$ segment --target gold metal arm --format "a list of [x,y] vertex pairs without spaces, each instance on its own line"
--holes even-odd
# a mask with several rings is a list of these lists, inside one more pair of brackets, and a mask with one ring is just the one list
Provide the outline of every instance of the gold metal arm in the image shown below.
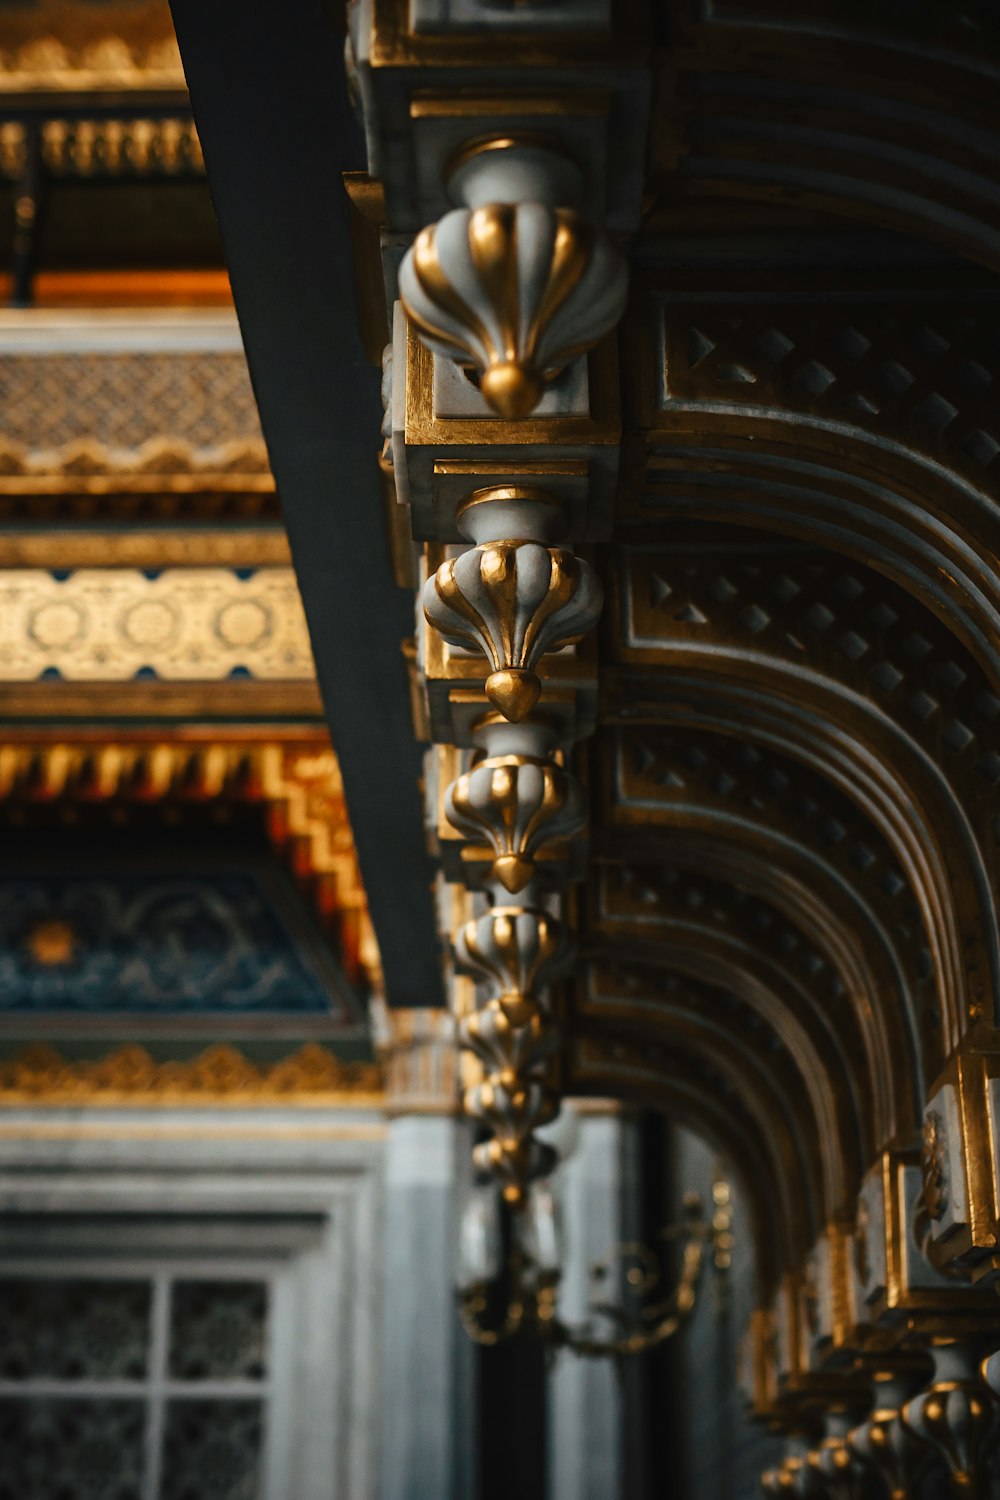
[[[540,1266],[521,1244],[514,1244],[501,1277],[476,1280],[459,1291],[460,1315],[465,1330],[477,1344],[491,1347],[526,1332],[556,1350],[566,1348],[586,1358],[630,1357],[654,1349],[678,1333],[695,1309],[704,1270],[709,1259],[718,1278],[730,1269],[732,1240],[728,1185],[718,1179],[713,1190],[714,1210],[710,1219],[705,1217],[700,1199],[688,1196],[682,1222],[662,1230],[657,1238],[683,1242],[678,1280],[667,1296],[633,1313],[623,1305],[592,1301],[591,1312],[621,1326],[623,1332],[602,1337],[593,1331],[591,1321],[577,1328],[564,1321],[558,1314],[559,1270]],[[623,1278],[633,1294],[646,1299],[661,1282],[660,1257],[650,1246],[636,1242],[624,1242],[590,1269],[594,1282],[605,1282],[614,1265],[629,1265]],[[488,1319],[492,1290],[504,1278],[510,1289],[501,1319]]]

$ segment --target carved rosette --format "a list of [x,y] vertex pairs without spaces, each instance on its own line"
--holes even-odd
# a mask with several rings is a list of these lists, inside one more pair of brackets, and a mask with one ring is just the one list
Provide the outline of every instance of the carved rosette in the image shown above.
[[554,760],[517,754],[488,757],[452,783],[446,795],[446,814],[456,830],[471,839],[489,844],[494,852],[492,874],[511,895],[523,891],[536,874],[536,859],[543,847],[570,837],[584,826],[586,815],[582,786]]
[[442,565],[424,587],[422,603],[427,621],[451,644],[482,651],[493,668],[485,686],[488,697],[507,720],[519,723],[536,704],[542,687],[535,668],[544,654],[576,642],[598,622],[603,598],[601,586],[590,566],[565,548],[548,547],[534,541],[501,540],[476,547]]
[[924,1118],[921,1136],[921,1161],[924,1205],[930,1218],[936,1222],[943,1217],[948,1207],[950,1192],[947,1147],[942,1116],[935,1110],[929,1110]]
[[971,1350],[959,1343],[948,1343],[934,1349],[935,1375],[931,1385],[905,1404],[902,1410],[903,1421],[916,1437],[931,1447],[945,1462],[956,1494],[976,1495],[982,1479],[981,1466],[990,1440],[997,1411],[997,1403],[992,1393],[978,1378]]
[[547,384],[616,325],[624,311],[627,289],[627,264],[608,238],[571,209],[532,201],[488,203],[454,210],[419,234],[400,266],[399,289],[405,313],[428,347],[475,372],[486,401],[505,419],[525,418],[539,404]]

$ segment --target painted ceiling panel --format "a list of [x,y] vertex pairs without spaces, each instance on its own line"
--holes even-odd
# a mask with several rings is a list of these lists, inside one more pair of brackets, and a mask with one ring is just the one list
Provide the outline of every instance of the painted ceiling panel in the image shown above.
[[331,961],[321,955],[317,934],[309,932],[304,909],[275,871],[239,869],[224,864],[214,869],[138,875],[127,869],[71,874],[46,871],[28,876],[0,874],[0,1010],[21,1012],[156,1013],[255,1012],[322,1013],[347,1017],[348,1008],[333,979]]

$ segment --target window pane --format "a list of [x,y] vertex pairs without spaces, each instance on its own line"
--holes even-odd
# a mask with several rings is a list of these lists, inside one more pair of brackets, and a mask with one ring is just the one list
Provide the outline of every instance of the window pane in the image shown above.
[[168,1403],[165,1431],[160,1500],[255,1500],[258,1494],[263,1412],[259,1403],[250,1401],[183,1399]]
[[51,1400],[0,1400],[0,1500],[112,1500],[141,1500],[142,1484],[145,1408],[139,1401],[65,1399]]
[[0,1283],[0,1379],[39,1377],[70,1379],[143,1378],[147,1372],[151,1288],[148,1282],[128,1281],[3,1279]]
[[172,1378],[193,1380],[209,1378],[261,1378],[265,1372],[265,1338],[267,1311],[267,1285],[261,1282],[233,1282],[177,1281],[173,1285],[169,1368]]

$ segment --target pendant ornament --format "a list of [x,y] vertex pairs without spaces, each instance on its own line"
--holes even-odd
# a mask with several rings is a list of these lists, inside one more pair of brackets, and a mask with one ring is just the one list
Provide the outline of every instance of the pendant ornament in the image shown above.
[[402,307],[424,343],[434,351],[472,371],[486,401],[498,415],[508,420],[526,419],[542,399],[547,385],[616,326],[624,311],[627,288],[626,263],[611,242],[573,210],[530,202],[489,204],[473,209],[454,209],[419,234],[400,267],[399,284]]
[[907,1427],[943,1459],[949,1471],[954,1491],[959,1494],[975,1495],[981,1480],[981,1469],[997,1410],[997,1403],[989,1389],[978,1377],[971,1351],[959,1343],[946,1343],[934,1349],[935,1375],[929,1386],[905,1404],[902,1410],[902,1418]]
[[536,861],[544,846],[564,840],[582,829],[587,819],[581,784],[554,760],[518,754],[487,757],[451,784],[445,798],[446,816],[456,830],[470,839],[490,844],[494,852],[491,874],[511,895],[522,891],[536,875]]
[[902,1420],[901,1409],[905,1399],[906,1387],[912,1388],[912,1383],[893,1379],[880,1381],[877,1376],[875,1407],[866,1420],[851,1432],[849,1442],[855,1454],[879,1473],[883,1480],[890,1500],[909,1500],[913,1486],[929,1459],[929,1449]]
[[450,644],[483,651],[492,668],[485,690],[493,705],[511,722],[520,722],[534,707],[542,690],[536,667],[545,654],[576,642],[597,623],[603,602],[602,588],[590,565],[568,550],[531,541],[503,540],[482,545],[444,563],[425,585],[422,602],[426,619]]
[[458,931],[455,946],[459,962],[480,977],[501,985],[503,999],[527,996],[551,982],[572,957],[573,943],[564,925],[544,909],[527,906],[495,906],[477,919],[469,921]]

